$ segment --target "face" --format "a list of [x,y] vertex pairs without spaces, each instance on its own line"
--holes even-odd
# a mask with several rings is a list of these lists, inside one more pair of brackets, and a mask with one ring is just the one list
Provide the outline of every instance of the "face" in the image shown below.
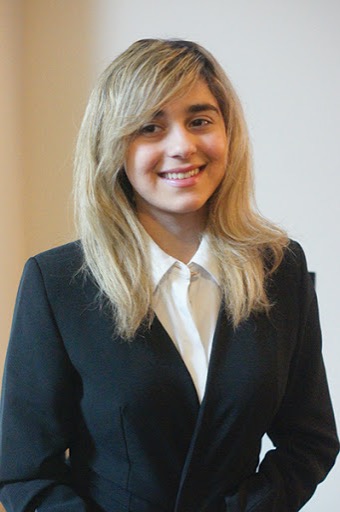
[[136,133],[128,148],[125,164],[126,174],[134,190],[137,212],[141,219],[146,216],[150,216],[157,221],[163,216],[170,215],[180,219],[190,214],[202,218],[202,214],[206,216],[207,202],[220,183],[225,173],[227,158],[227,140],[224,122],[218,103],[205,82],[201,80],[186,94],[170,102]]

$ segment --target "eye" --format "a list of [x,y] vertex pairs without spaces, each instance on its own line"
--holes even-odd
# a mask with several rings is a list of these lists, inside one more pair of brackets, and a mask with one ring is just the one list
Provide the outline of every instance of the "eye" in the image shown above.
[[197,118],[193,120],[192,120],[190,124],[191,126],[195,128],[195,127],[199,128],[201,127],[205,127],[211,124],[211,121],[208,120],[203,118]]
[[146,135],[147,136],[159,134],[162,130],[161,126],[158,125],[153,123],[149,123],[141,127],[138,133],[142,135]]

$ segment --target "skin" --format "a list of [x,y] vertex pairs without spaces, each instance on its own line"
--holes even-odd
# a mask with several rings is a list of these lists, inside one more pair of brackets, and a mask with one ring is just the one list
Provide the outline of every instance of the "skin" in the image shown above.
[[125,171],[134,190],[137,214],[141,223],[148,233],[165,252],[187,263],[198,248],[200,236],[207,220],[207,202],[221,182],[226,171],[228,144],[224,122],[218,103],[203,80],[199,80],[190,90],[179,98],[170,102],[136,133],[128,148],[125,164]]

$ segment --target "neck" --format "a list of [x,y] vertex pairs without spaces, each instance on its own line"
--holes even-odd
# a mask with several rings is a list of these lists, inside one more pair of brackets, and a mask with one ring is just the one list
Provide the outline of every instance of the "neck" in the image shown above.
[[206,212],[195,212],[195,214],[167,215],[165,214],[156,218],[147,212],[138,212],[138,217],[145,230],[163,251],[178,260],[184,263],[188,263],[197,251],[206,222]]

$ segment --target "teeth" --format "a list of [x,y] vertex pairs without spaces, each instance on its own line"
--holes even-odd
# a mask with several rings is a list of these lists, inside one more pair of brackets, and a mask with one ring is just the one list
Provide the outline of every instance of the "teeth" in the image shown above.
[[198,174],[200,170],[198,169],[200,168],[197,168],[187,172],[181,172],[171,173],[173,172],[165,173],[162,176],[163,178],[177,180],[189,178]]

